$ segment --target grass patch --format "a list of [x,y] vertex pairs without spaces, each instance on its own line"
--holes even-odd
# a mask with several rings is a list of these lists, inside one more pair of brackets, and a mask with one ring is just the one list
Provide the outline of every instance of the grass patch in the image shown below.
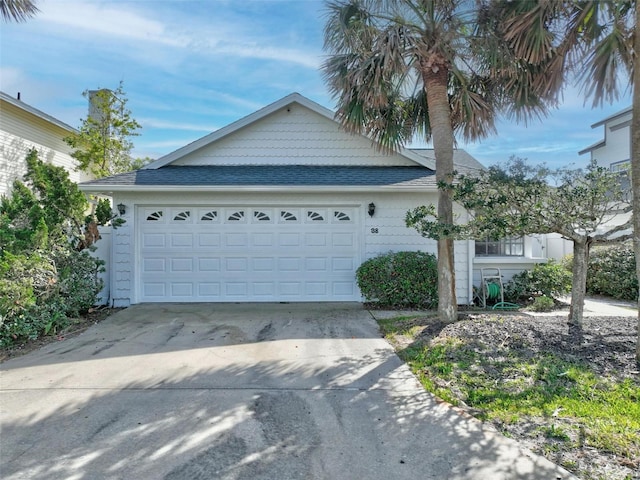
[[[553,458],[560,452],[587,448],[618,456],[634,468],[640,460],[640,380],[627,378],[623,379],[593,371],[587,363],[578,358],[564,358],[562,353],[552,349],[532,348],[523,341],[521,349],[502,344],[497,340],[487,344],[482,339],[500,337],[496,328],[501,328],[499,320],[487,320],[487,327],[495,330],[497,334],[479,337],[471,334],[458,336],[449,331],[442,335],[424,336],[419,333],[428,330],[429,319],[423,318],[418,330],[416,317],[399,317],[381,322],[381,328],[387,338],[412,336],[412,342],[398,349],[398,355],[407,363],[426,389],[446,401],[465,407],[478,418],[493,422],[506,433],[511,433],[524,425],[540,425],[528,429],[526,435],[536,439],[539,452]],[[563,461],[569,469],[575,463],[571,458]],[[461,326],[452,331],[465,331]],[[586,475],[582,478],[599,478]]]

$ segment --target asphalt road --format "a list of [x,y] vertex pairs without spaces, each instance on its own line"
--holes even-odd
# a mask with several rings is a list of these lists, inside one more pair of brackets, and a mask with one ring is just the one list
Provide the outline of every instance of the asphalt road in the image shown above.
[[539,456],[521,450],[520,446],[427,394],[378,333],[372,314],[355,303],[339,304],[194,304],[138,305],[125,309],[76,337],[61,341],[0,365],[0,477],[6,480],[23,479],[173,479],[274,480],[299,479],[481,479],[569,479],[570,474]]

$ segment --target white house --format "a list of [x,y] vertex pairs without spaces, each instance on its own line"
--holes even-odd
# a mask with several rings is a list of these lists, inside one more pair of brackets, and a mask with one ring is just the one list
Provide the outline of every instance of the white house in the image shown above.
[[0,195],[6,195],[10,190],[15,179],[21,178],[26,170],[25,158],[28,151],[33,148],[37,148],[41,160],[63,167],[69,172],[70,179],[75,182],[87,181],[90,177],[83,173],[76,171],[76,161],[70,155],[72,149],[64,142],[64,138],[76,132],[74,128],[55,118],[3,92],[0,92]]
[[[324,301],[361,301],[354,273],[362,261],[387,251],[420,250],[435,253],[437,244],[405,226],[404,217],[409,208],[436,202],[435,161],[431,150],[405,150],[389,155],[378,152],[367,137],[345,133],[331,111],[295,93],[159,159],[140,170],[80,184],[85,192],[108,194],[123,211],[125,224],[114,230],[111,255],[112,303],[117,306],[149,302]],[[472,302],[474,278],[482,266],[506,266],[518,271],[542,260],[542,251],[534,238],[475,245],[473,241],[455,242],[457,293],[460,303]],[[457,150],[454,160],[458,171],[466,172],[483,167],[464,151]]]
[[579,154],[590,153],[590,160],[596,160],[598,165],[607,167],[612,171],[626,172],[630,168],[631,150],[631,132],[632,108],[629,107],[596,123],[591,126],[593,128],[604,127],[604,138],[598,142],[580,151]]

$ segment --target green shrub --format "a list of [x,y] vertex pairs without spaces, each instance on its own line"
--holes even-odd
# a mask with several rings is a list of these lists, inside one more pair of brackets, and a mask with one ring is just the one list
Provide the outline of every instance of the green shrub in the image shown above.
[[8,345],[16,341],[32,339],[58,331],[67,325],[69,317],[77,316],[95,304],[97,296],[103,285],[97,274],[102,263],[84,252],[79,252],[65,248],[56,248],[46,252],[33,252],[28,255],[14,255],[4,251],[0,257],[0,345]]
[[533,302],[529,307],[532,310],[538,312],[545,312],[550,311],[554,308],[555,304],[554,299],[545,295],[541,295],[543,296],[536,297]]
[[565,267],[550,260],[548,263],[535,265],[532,270],[523,271],[513,276],[511,280],[505,285],[505,300],[515,302],[526,297],[543,295],[552,298],[569,293],[571,289],[572,275]]
[[588,266],[587,285],[587,294],[599,294],[619,299],[636,300],[638,296],[638,282],[635,269],[635,257],[632,243],[623,243],[625,244],[597,247],[592,249]]
[[421,252],[390,252],[365,261],[358,269],[356,273],[358,286],[367,301],[374,301],[382,305],[392,307],[411,307],[430,308],[437,305],[437,258],[432,254]]

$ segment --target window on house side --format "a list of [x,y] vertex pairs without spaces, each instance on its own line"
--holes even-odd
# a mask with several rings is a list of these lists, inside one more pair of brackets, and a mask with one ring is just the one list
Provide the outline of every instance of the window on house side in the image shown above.
[[524,256],[524,237],[509,237],[498,240],[490,240],[488,239],[475,241],[475,254],[478,256]]

